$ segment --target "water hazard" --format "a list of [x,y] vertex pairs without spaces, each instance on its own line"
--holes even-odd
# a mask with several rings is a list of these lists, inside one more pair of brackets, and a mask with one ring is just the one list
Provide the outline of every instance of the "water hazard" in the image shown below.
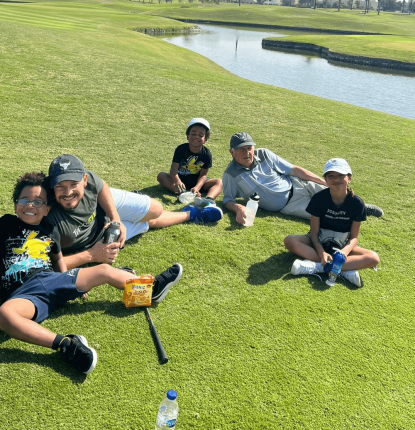
[[358,69],[330,63],[319,57],[262,49],[262,38],[273,37],[281,33],[266,31],[252,31],[233,28],[199,25],[201,32],[197,34],[176,36],[163,39],[172,43],[203,55],[238,76],[254,81],[350,104],[415,120],[415,74],[407,76],[373,69]]

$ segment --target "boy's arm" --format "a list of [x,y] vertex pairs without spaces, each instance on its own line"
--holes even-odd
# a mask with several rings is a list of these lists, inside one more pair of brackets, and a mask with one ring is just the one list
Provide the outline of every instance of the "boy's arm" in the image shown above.
[[62,252],[60,252],[57,254],[50,253],[50,258],[52,263],[52,267],[55,272],[60,272],[62,273],[67,271],[68,269],[65,261],[63,257]]
[[200,190],[203,186],[205,183],[207,179],[207,174],[209,169],[201,169],[200,171],[198,180],[196,184],[191,190],[191,191],[199,196],[200,196]]
[[329,254],[325,252],[321,244],[319,243],[318,238],[319,231],[320,227],[320,218],[315,216],[311,215],[310,222],[310,237],[312,241],[314,247],[316,251],[320,258],[320,261],[323,266],[328,262],[332,260],[332,258]]
[[174,162],[172,162],[170,170],[170,176],[173,182],[178,188],[178,192],[180,193],[184,191],[185,190],[185,186],[184,184],[180,179],[178,174],[179,164],[180,163]]

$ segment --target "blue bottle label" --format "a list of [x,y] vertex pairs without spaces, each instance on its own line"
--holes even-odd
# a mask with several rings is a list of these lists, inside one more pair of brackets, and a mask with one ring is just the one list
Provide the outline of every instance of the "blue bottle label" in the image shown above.
[[166,423],[167,427],[170,428],[174,428],[176,424],[176,419],[170,419],[172,420],[167,420]]

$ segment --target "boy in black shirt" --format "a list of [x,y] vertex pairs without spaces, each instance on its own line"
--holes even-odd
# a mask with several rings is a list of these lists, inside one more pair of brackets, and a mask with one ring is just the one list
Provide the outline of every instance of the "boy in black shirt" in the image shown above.
[[[199,203],[213,203],[214,199],[222,192],[222,179],[211,179],[207,177],[208,171],[212,166],[212,156],[210,151],[205,145],[210,135],[210,125],[208,121],[203,118],[193,118],[189,123],[186,130],[187,142],[180,145],[175,150],[171,166],[170,173],[160,172],[157,177],[158,182],[163,186],[178,195],[185,190],[190,191],[199,197]],[[207,192],[206,199],[200,199],[201,195],[201,191]]]
[[[86,374],[90,373],[94,370],[97,360],[96,351],[88,346],[88,342],[83,336],[73,335],[62,336],[51,332],[39,324],[55,310],[62,306],[68,301],[80,297],[95,287],[107,283],[122,290],[126,281],[132,278],[131,273],[104,264],[83,269],[72,269],[68,271],[60,249],[60,236],[56,229],[48,224],[42,222],[49,211],[46,189],[44,185],[45,176],[41,173],[27,173],[17,181],[13,195],[16,216],[7,214],[0,218],[0,329],[12,337],[22,341],[50,348],[62,352],[66,360],[78,370]],[[171,287],[181,278],[182,266],[177,264],[156,277],[153,290],[153,300],[156,304],[163,299]]]

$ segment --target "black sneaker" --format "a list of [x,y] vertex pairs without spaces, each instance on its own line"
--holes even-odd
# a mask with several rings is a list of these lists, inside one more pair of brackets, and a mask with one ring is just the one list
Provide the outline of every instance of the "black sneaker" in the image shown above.
[[382,217],[384,214],[383,210],[379,207],[375,205],[370,204],[366,204],[366,214],[367,216]]
[[183,269],[180,264],[176,263],[168,269],[156,276],[154,281],[153,288],[152,303],[158,303],[162,301],[171,287],[177,283],[181,277]]
[[126,266],[121,266],[123,267],[119,267],[118,269],[131,273],[134,275],[136,275],[136,271],[135,273],[134,269],[131,268]]
[[88,342],[84,336],[76,335],[66,335],[63,340],[62,340],[58,349],[64,356],[66,361],[70,364],[77,370],[83,373],[88,374],[94,370],[97,362],[97,354],[95,350],[88,346]]

